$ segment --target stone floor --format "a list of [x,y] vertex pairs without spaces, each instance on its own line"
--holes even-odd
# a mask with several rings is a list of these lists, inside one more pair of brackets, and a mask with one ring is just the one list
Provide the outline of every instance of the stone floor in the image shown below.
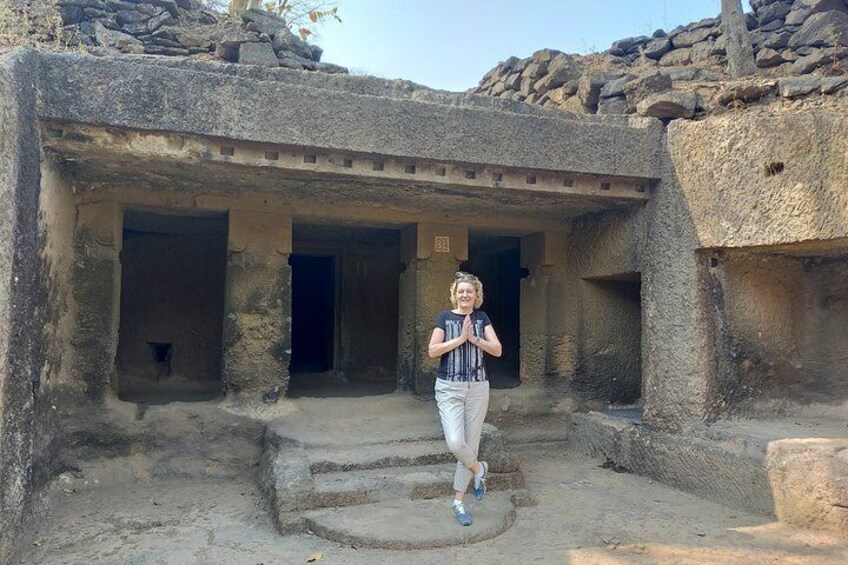
[[[14,563],[209,564],[305,563],[311,559],[323,563],[563,563],[633,564],[796,563],[827,564],[848,562],[848,543],[832,535],[790,528],[776,522],[772,516],[745,512],[698,498],[643,477],[613,471],[601,461],[569,453],[558,429],[567,423],[553,419],[542,422],[514,424],[504,431],[521,463],[526,488],[536,505],[504,506],[503,493],[492,492],[492,497],[470,507],[477,523],[469,528],[468,543],[431,549],[380,549],[359,546],[355,539],[408,536],[412,548],[421,531],[431,527],[449,532],[457,527],[449,513],[449,498],[425,501],[426,510],[412,515],[400,504],[349,507],[359,526],[373,517],[374,531],[358,532],[360,538],[337,538],[337,542],[307,532],[281,536],[275,529],[268,502],[258,488],[255,470],[224,478],[211,477],[139,479],[88,489],[55,487],[46,512]],[[316,449],[341,442],[361,443],[364,435],[394,441],[413,433],[423,437],[439,432],[433,404],[403,393],[356,399],[301,399],[286,401],[252,415],[283,427]],[[349,529],[349,514],[327,510],[324,525]],[[475,533],[497,528],[499,535],[474,543]],[[148,419],[175,407],[149,407]],[[511,514],[507,523],[492,519]]]

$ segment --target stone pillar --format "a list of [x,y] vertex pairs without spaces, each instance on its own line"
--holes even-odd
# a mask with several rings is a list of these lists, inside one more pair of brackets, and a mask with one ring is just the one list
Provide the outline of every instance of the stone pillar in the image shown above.
[[102,400],[110,389],[116,391],[115,360],[118,344],[118,331],[120,318],[121,276],[120,254],[123,240],[123,213],[120,205],[112,202],[79,205],[74,237],[75,263],[72,278],[72,290],[76,313],[74,324],[75,328],[73,340],[75,380],[81,382],[87,397],[96,400]]
[[[644,409],[643,422],[656,428],[673,431],[710,418],[718,400],[716,381],[716,352],[713,320],[711,316],[710,276],[707,257],[701,257],[696,251],[700,245],[699,234],[693,221],[688,198],[681,187],[669,153],[663,152],[663,179],[653,191],[646,209],[649,225],[644,250],[642,277],[642,385]],[[690,155],[680,150],[679,159],[689,159]]]
[[564,232],[543,232],[523,237],[521,243],[521,265],[529,270],[529,276],[521,280],[520,295],[520,323],[521,327],[520,348],[520,375],[522,382],[540,383],[550,381],[562,382],[570,377],[574,368],[574,342],[572,329],[576,321],[574,291],[569,292],[568,264],[568,234]]
[[229,216],[226,304],[224,325],[222,375],[225,388],[230,392],[245,393],[274,400],[286,391],[289,380],[291,317],[291,271],[288,261],[291,250],[291,218],[286,215],[257,211],[231,210]]
[[401,255],[404,266],[400,278],[400,309],[398,359],[398,385],[402,388],[411,390],[420,395],[432,396],[439,360],[428,358],[427,349],[437,315],[442,310],[451,308],[449,289],[460,263],[468,259],[468,234],[466,226],[431,224],[416,224],[403,230],[401,241]]

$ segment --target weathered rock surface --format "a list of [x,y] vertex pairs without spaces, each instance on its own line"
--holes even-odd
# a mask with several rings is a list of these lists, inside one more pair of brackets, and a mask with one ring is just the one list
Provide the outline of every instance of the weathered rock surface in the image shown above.
[[263,10],[249,9],[242,15],[242,22],[234,22],[224,15],[207,10],[196,0],[151,0],[147,2],[112,0],[57,0],[66,38],[70,43],[110,49],[128,53],[170,56],[213,56],[224,61],[251,65],[276,66],[333,73],[348,73],[346,68],[331,64],[319,64],[322,54],[321,49],[304,41],[292,33],[283,19]]
[[242,64],[259,65],[264,66],[275,67],[281,65],[277,57],[272,46],[268,43],[260,42],[251,42],[242,44],[239,49],[238,58],[238,62]]
[[717,102],[722,105],[726,105],[735,101],[739,101],[747,103],[755,101],[774,93],[775,85],[774,81],[770,81],[765,83],[751,82],[747,82],[730,86],[721,90],[717,96]]
[[[607,52],[586,56],[570,55],[544,50],[552,59],[547,68],[538,64],[538,53],[526,59],[511,57],[488,72],[473,93],[495,96],[555,108],[574,113],[631,113],[646,95],[671,90],[689,89],[681,81],[719,81],[727,79],[726,42],[718,17],[706,19],[676,28],[668,33],[660,29],[651,36],[634,36],[615,41]],[[753,13],[748,15],[748,25],[756,63],[764,77],[772,79],[790,75],[805,75],[814,71],[836,76],[848,69],[848,2],[841,0],[764,0],[751,2]],[[625,84],[634,90],[652,65],[657,67],[675,84],[646,89],[640,93],[626,91]],[[723,93],[721,106],[737,101],[748,103],[766,97],[765,91],[750,88]],[[571,63],[567,71],[555,67],[556,58],[566,58]],[[622,104],[621,95],[626,94],[626,104]],[[704,99],[711,100],[709,92]]]
[[628,82],[622,87],[622,91],[625,95],[629,111],[635,111],[638,104],[648,96],[671,90],[673,84],[671,77],[667,74],[660,72],[654,72],[640,77],[634,80]]
[[809,94],[820,90],[821,86],[821,81],[819,77],[813,76],[805,76],[801,77],[789,77],[780,79],[778,83],[778,88],[781,96],[785,98],[794,98]]
[[848,441],[832,439],[787,439],[770,443],[768,448],[767,465],[769,478],[774,498],[776,515],[781,521],[801,527],[828,530],[848,538]]
[[790,39],[789,46],[795,48],[803,46],[816,47],[831,47],[848,45],[848,14],[842,11],[832,10],[831,11],[813,14]]
[[637,105],[637,111],[640,115],[654,117],[661,119],[692,118],[695,114],[698,104],[698,97],[696,93],[692,92],[668,92],[666,93],[656,94],[649,96]]

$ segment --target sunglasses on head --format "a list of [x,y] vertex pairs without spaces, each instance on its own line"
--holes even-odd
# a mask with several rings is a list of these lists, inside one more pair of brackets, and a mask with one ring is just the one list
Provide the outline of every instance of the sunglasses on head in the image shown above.
[[461,281],[478,281],[477,277],[471,274],[463,272],[456,272],[455,277],[457,281],[463,280]]

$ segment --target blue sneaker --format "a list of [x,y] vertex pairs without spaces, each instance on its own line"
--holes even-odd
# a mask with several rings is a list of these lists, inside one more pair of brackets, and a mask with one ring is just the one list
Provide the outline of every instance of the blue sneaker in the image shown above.
[[479,501],[483,500],[487,490],[486,483],[486,477],[488,473],[488,465],[485,461],[481,461],[480,463],[482,467],[482,472],[479,476],[475,474],[472,489],[475,499]]
[[469,526],[473,523],[470,515],[467,511],[463,503],[455,501],[452,505],[452,512],[458,523],[462,526]]

